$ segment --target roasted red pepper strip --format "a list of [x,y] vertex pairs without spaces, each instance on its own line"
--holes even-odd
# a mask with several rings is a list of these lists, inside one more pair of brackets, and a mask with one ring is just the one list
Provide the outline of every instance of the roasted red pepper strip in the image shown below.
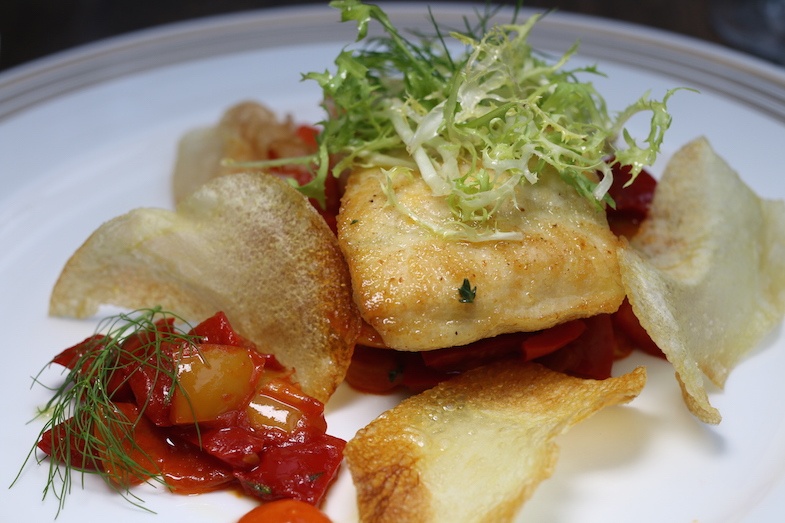
[[79,470],[94,471],[101,470],[100,459],[85,452],[85,441],[73,436],[75,432],[82,430],[73,417],[64,422],[56,425],[42,434],[37,444],[38,448],[48,455],[61,462],[66,463]]
[[[215,490],[233,482],[233,475],[229,466],[201,451],[187,442],[171,436],[169,432],[156,426],[139,414],[139,410],[135,405],[126,403],[116,403],[115,408],[122,413],[133,426],[130,430],[126,426],[114,428],[118,439],[122,440],[127,454],[141,469],[149,471],[151,476],[160,475],[174,492],[182,494],[190,494],[207,492]],[[102,469],[120,486],[125,487],[147,481],[149,477],[139,476],[136,469],[131,469],[126,462],[116,463],[109,459],[103,459]],[[96,434],[96,438],[101,438],[101,434]],[[131,437],[125,438],[128,433]]]
[[511,333],[480,340],[463,346],[440,349],[420,353],[426,366],[441,372],[461,372],[519,352],[522,342],[529,335],[526,333]]
[[246,493],[265,501],[270,501],[286,498],[296,499],[318,506],[339,468],[345,443],[343,440],[327,435],[323,436],[303,443],[274,447],[265,452],[259,466],[250,471],[237,471],[236,475]]
[[586,330],[574,340],[558,350],[536,360],[553,370],[583,378],[604,379],[610,377],[613,363],[615,359],[615,338],[611,316],[607,314],[601,314],[583,320],[586,325]]
[[[101,472],[117,486],[126,487],[160,476],[175,493],[201,493],[241,483],[249,494],[265,499],[272,499],[261,485],[273,488],[275,498],[296,498],[315,504],[322,499],[341,462],[345,440],[326,435],[324,404],[304,394],[292,379],[292,371],[284,368],[274,356],[261,354],[234,330],[223,313],[218,313],[192,329],[193,339],[172,338],[174,323],[168,320],[156,323],[154,329],[136,333],[117,343],[107,337],[93,337],[60,353],[54,362],[72,367],[72,373],[90,372],[100,375],[107,369],[90,368],[90,364],[104,365],[95,357],[102,351],[117,351],[123,383],[131,390],[130,401],[105,401],[92,411],[100,416],[84,415],[90,422],[81,424],[70,418],[42,434],[37,447],[54,458],[77,468]],[[199,415],[199,425],[190,425],[178,418],[172,419],[172,404],[182,408],[182,395],[197,402],[190,418]],[[242,367],[248,387],[246,400],[241,384],[226,379],[225,369],[235,378]],[[284,410],[290,416],[288,424],[275,424]],[[174,378],[180,379],[178,387],[174,388]],[[219,394],[223,390],[228,391],[225,398]],[[217,386],[219,397],[212,392]]]
[[524,357],[527,361],[542,357],[555,351],[565,346],[579,337],[586,329],[586,321],[579,319],[557,325],[553,327],[533,334],[525,338],[522,343],[522,349]]
[[635,315],[628,300],[625,299],[621,306],[613,316],[613,322],[615,327],[628,337],[634,347],[652,355],[663,358],[665,357],[663,353],[641,325],[638,319]]
[[615,208],[607,208],[606,213],[611,230],[618,236],[632,237],[648,214],[656,186],[656,180],[646,171],[641,171],[632,185],[624,187],[630,178],[630,168],[613,165],[614,180],[609,192],[615,203]]
[[345,379],[353,388],[367,393],[382,394],[393,390],[402,385],[404,371],[402,358],[399,352],[391,349],[370,347],[362,345],[356,345]]

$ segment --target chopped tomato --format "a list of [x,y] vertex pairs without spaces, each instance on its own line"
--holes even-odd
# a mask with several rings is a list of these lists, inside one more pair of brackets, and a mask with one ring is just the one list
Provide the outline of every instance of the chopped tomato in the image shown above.
[[328,517],[320,510],[316,507],[308,503],[293,499],[283,499],[263,504],[256,507],[241,517],[238,523],[331,523]]

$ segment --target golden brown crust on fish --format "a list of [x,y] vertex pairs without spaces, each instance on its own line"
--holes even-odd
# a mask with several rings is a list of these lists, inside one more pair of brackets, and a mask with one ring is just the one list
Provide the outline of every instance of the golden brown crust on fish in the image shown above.
[[[444,239],[417,223],[389,204],[382,189],[384,174],[377,169],[353,173],[349,178],[338,222],[339,241],[351,271],[355,300],[365,321],[377,330],[386,344],[392,348],[415,351],[462,345],[477,340],[508,332],[535,331],[577,318],[616,311],[624,297],[616,253],[618,241],[608,228],[604,212],[553,174],[543,176],[537,184],[522,188],[518,201],[523,210],[514,209],[498,212],[501,229],[521,231],[523,240],[475,242]],[[393,181],[398,200],[433,221],[450,220],[450,212],[443,200],[433,197],[421,177],[400,175]],[[458,291],[465,278],[478,290],[473,304],[461,303]]]

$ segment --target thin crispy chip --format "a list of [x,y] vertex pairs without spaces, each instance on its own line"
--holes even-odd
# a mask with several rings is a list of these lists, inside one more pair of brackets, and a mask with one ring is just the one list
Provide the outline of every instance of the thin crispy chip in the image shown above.
[[357,490],[360,519],[363,523],[410,522],[443,522],[468,521],[497,523],[511,520],[541,481],[551,476],[559,450],[552,439],[604,407],[628,402],[639,394],[646,381],[645,368],[639,368],[626,375],[601,381],[579,379],[555,372],[533,363],[502,361],[464,374],[404,401],[372,422],[349,441],[345,453]]
[[242,163],[269,159],[305,156],[311,152],[308,145],[297,134],[297,127],[290,117],[280,118],[269,108],[255,101],[243,101],[227,109],[215,125],[191,130],[180,139],[176,161],[173,172],[173,193],[175,202],[179,202],[205,183],[216,177],[246,171]]
[[349,274],[335,237],[321,217],[300,193],[276,177],[260,174],[237,174],[214,179],[181,203],[175,212],[159,209],[137,209],[104,224],[90,236],[67,263],[51,295],[50,314],[57,316],[89,317],[97,313],[101,304],[132,308],[160,306],[197,321],[223,310],[239,333],[255,342],[262,351],[274,353],[284,365],[297,369],[297,379],[308,394],[324,402],[343,379],[361,322],[351,298]]
[[688,407],[700,419],[708,423],[720,423],[721,415],[709,402],[703,375],[722,388],[729,373],[749,350],[755,347],[782,319],[785,309],[785,203],[759,198],[713,150],[705,139],[698,139],[683,147],[670,161],[656,191],[650,215],[632,241],[632,247],[619,250],[623,281],[633,308],[642,325],[674,365]]

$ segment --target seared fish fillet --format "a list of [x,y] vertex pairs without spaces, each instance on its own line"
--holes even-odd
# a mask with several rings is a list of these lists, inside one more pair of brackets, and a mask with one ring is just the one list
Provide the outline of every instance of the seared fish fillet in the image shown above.
[[[376,329],[387,346],[401,350],[419,351],[459,345],[508,332],[535,331],[573,319],[616,311],[624,297],[617,257],[618,240],[609,229],[604,212],[562,181],[557,174],[543,174],[537,184],[523,187],[518,197],[518,208],[501,209],[497,215],[500,230],[522,232],[522,240],[473,242],[444,239],[389,204],[382,187],[386,177],[379,169],[354,172],[349,177],[338,222],[339,243],[351,271],[354,298],[364,320]],[[419,176],[397,175],[392,182],[399,202],[431,222],[444,223],[452,218],[446,202],[435,198]],[[477,293],[472,303],[461,302],[459,290],[466,278]]]

